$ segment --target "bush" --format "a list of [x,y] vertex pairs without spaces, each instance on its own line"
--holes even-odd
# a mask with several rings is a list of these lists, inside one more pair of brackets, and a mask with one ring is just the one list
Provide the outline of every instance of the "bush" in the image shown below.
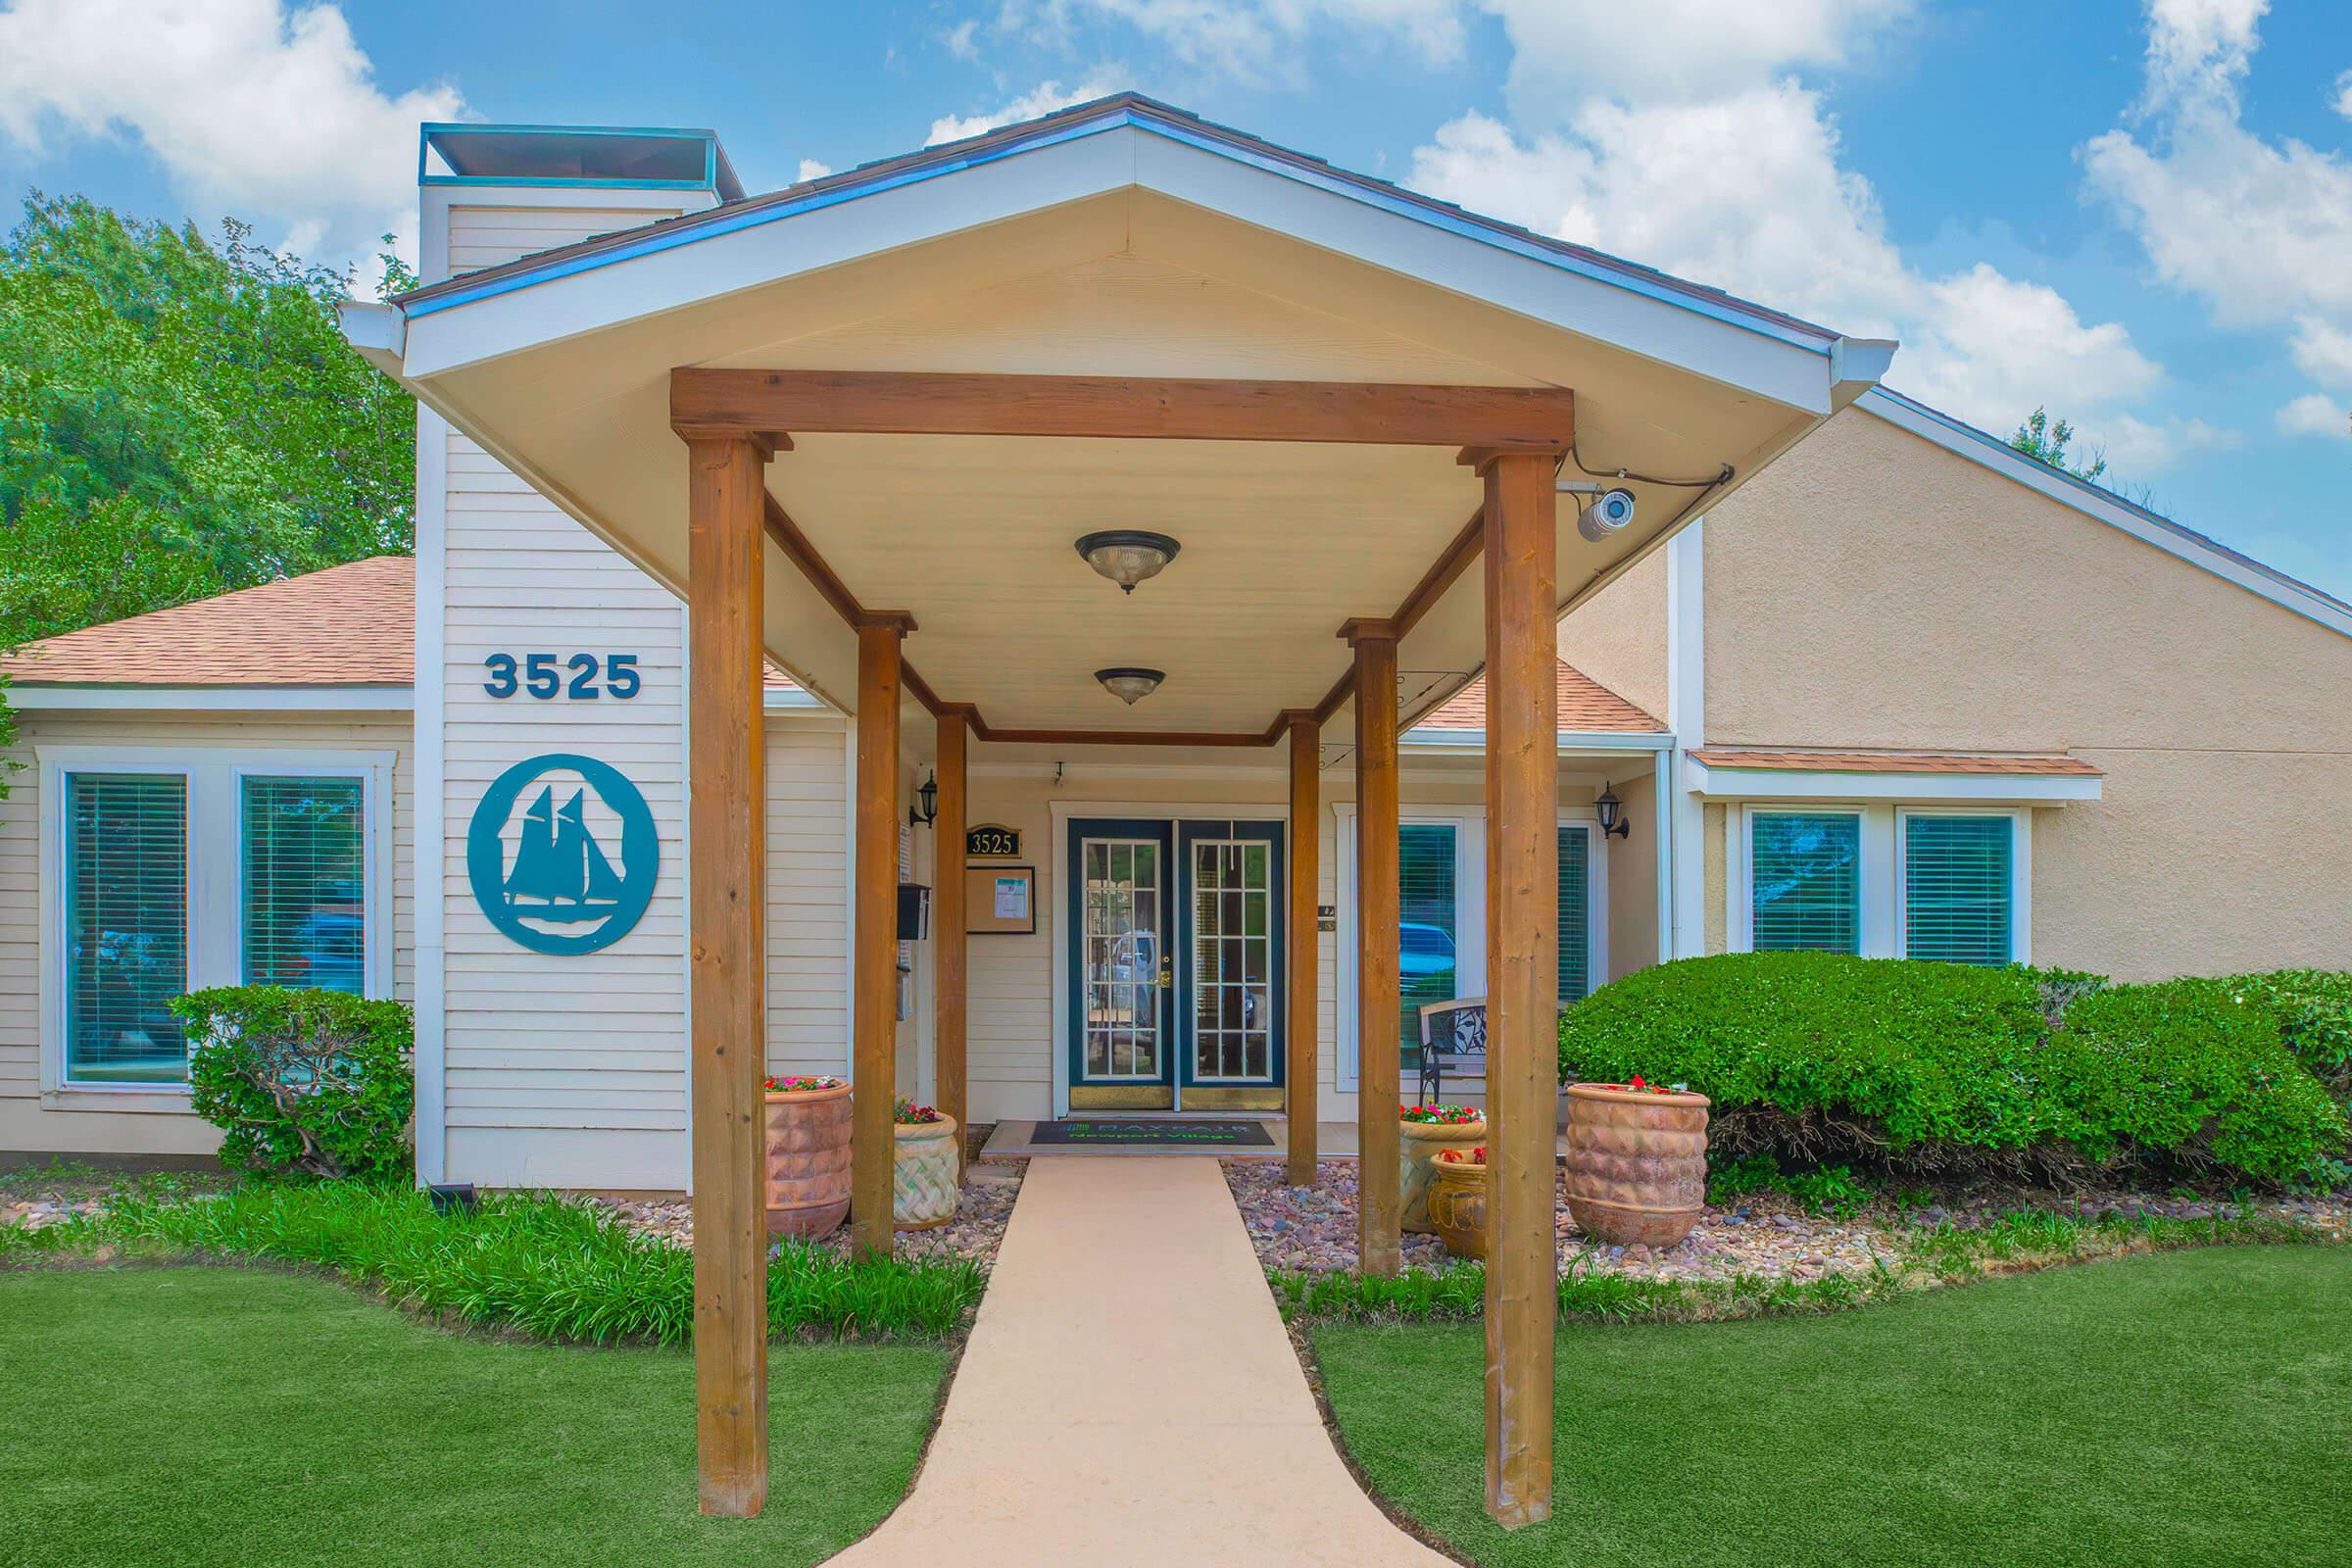
[[2272,1009],[2243,1004],[2229,982],[2194,979],[2126,987],[2072,973],[1785,953],[1715,956],[1659,965],[1609,985],[1564,1012],[1560,1024],[1562,1077],[1620,1081],[1634,1074],[1685,1084],[1715,1101],[1710,1143],[1722,1156],[1769,1153],[1813,1166],[1843,1158],[1907,1173],[2051,1175],[2153,1161],[2207,1175],[2301,1184],[2326,1179],[2347,1133],[2343,1116],[2283,1042]]
[[2278,1020],[2282,1039],[2301,1063],[2342,1100],[2352,1100],[2352,973],[2305,969],[2292,969],[2230,977],[2225,982],[2237,994],[2268,1008]]
[[220,1158],[229,1169],[262,1173],[303,1173],[326,1178],[398,1176],[412,1169],[408,1130],[414,1108],[413,1019],[408,1005],[330,991],[253,986],[207,989],[174,1000],[170,1006],[187,1025],[193,1109],[223,1132]]

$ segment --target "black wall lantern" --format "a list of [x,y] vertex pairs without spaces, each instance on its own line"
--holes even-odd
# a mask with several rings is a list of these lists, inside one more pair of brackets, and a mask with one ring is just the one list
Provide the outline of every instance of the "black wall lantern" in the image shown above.
[[1603,790],[1594,802],[1595,814],[1603,837],[1629,837],[1631,822],[1624,817],[1619,799],[1605,780]]
[[915,799],[909,809],[909,822],[916,826],[929,826],[936,820],[938,788],[935,771],[915,792]]

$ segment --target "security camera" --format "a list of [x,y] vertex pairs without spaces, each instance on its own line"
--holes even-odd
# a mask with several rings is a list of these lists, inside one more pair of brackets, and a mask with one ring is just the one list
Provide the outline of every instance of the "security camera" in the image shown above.
[[1578,516],[1578,532],[1589,542],[1599,543],[1632,522],[1635,511],[1635,497],[1631,491],[1622,488],[1605,490],[1584,508]]

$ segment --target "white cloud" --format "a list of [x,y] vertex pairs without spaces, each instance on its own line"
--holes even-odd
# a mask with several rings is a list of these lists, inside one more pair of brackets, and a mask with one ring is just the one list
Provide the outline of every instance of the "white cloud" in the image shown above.
[[997,34],[1067,48],[1081,24],[1123,25],[1184,67],[1208,71],[1225,79],[1250,85],[1303,79],[1301,46],[1311,33],[1336,31],[1350,39],[1398,40],[1428,62],[1447,65],[1464,54],[1466,0],[1004,0],[994,24]]
[[2082,426],[2077,451],[2104,456],[2111,466],[2107,482],[2129,485],[2136,478],[2166,470],[2185,457],[2196,453],[2230,450],[2243,443],[2240,434],[2197,417],[2170,417],[2154,423],[2127,413],[2093,417]]
[[979,24],[978,18],[967,18],[941,35],[941,41],[955,58],[968,62],[977,60],[978,56],[975,34]]
[[947,116],[934,120],[926,137],[926,146],[961,139],[1111,94],[1119,90],[1117,82],[1106,71],[1090,76],[1075,88],[1064,92],[1058,80],[1048,80],[996,110],[967,117]]
[[1638,102],[1720,98],[1743,92],[1796,68],[1839,69],[1856,63],[1881,36],[1914,13],[1914,0],[1669,0],[1630,6],[1622,0],[1478,0],[1480,8],[1499,18],[1514,50],[1509,84],[1514,113],[1530,122],[1546,121],[1545,105],[1574,104],[1598,93]]
[[278,0],[202,0],[166,8],[127,0],[21,0],[0,15],[0,134],[37,153],[57,136],[135,138],[158,160],[185,200],[282,227],[285,242],[336,260],[371,253],[376,235],[392,229],[413,262],[416,122],[459,118],[465,106],[455,87],[436,85],[390,95],[380,88],[340,9],[330,3],[295,10]]
[[2352,388],[2352,332],[2316,316],[2305,316],[2298,318],[2289,346],[2296,366],[2315,381],[2328,386]]
[[796,178],[801,183],[830,175],[835,171],[829,166],[816,160],[804,158],[799,161]]
[[2341,401],[2320,392],[2296,397],[2278,410],[2276,416],[2276,423],[2281,434],[2352,439],[2352,413],[2348,413]]
[[2352,69],[2338,75],[2333,85],[2332,107],[2338,115],[2352,120]]

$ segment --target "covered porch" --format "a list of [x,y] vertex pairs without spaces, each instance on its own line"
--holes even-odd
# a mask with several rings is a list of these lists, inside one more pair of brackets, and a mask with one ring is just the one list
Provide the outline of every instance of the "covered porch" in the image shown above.
[[[1475,805],[1494,1196],[1488,1307],[1488,1508],[1507,1525],[1544,1518],[1551,1494],[1554,1016],[1561,984],[1562,752],[1554,622],[1872,382],[1887,351],[1403,193],[1136,98],[1125,98],[458,278],[405,297],[373,348],[430,407],[687,601],[692,1102],[702,1497],[706,1512],[755,1513],[765,1496],[764,1234],[759,1189],[763,1016],[763,658],[853,716],[855,1211],[860,1247],[890,1249],[891,1103],[900,1083],[902,823],[924,772],[936,776],[929,1027],[941,1108],[968,1111],[973,951],[963,834],[998,768],[1188,769],[1208,802],[1058,805],[1049,852],[1075,860],[1047,885],[1086,938],[1082,892],[1114,883],[1110,847],[1124,842],[1130,906],[1141,845],[1190,884],[1151,882],[1178,922],[1232,893],[1233,924],[1208,933],[1273,983],[1215,1023],[1216,1082],[1183,1080],[1200,1039],[1158,1038],[1144,1072],[1134,993],[1158,989],[1166,946],[1103,959],[1102,985],[1128,990],[1126,1083],[1279,1093],[1292,1180],[1313,1180],[1323,975],[1336,964],[1351,1016],[1358,1152],[1366,1169],[1395,1168],[1403,1021],[1402,728],[1480,680],[1480,744],[1423,760]],[[1052,1004],[1059,1111],[1092,1075],[1088,948],[1064,943]],[[1579,788],[1642,775],[1661,829],[1674,753],[1617,737],[1571,770]],[[1107,529],[1175,541],[1161,571],[1122,592],[1073,546]],[[1398,1267],[1396,1192],[1366,1183],[1359,1247],[1365,1272]],[[1277,760],[1281,795],[1213,813],[1219,776]],[[1584,489],[1623,488],[1631,509],[1577,524]],[[1104,670],[1152,671],[1152,691],[1127,707]],[[1343,776],[1350,832],[1324,834]]]

